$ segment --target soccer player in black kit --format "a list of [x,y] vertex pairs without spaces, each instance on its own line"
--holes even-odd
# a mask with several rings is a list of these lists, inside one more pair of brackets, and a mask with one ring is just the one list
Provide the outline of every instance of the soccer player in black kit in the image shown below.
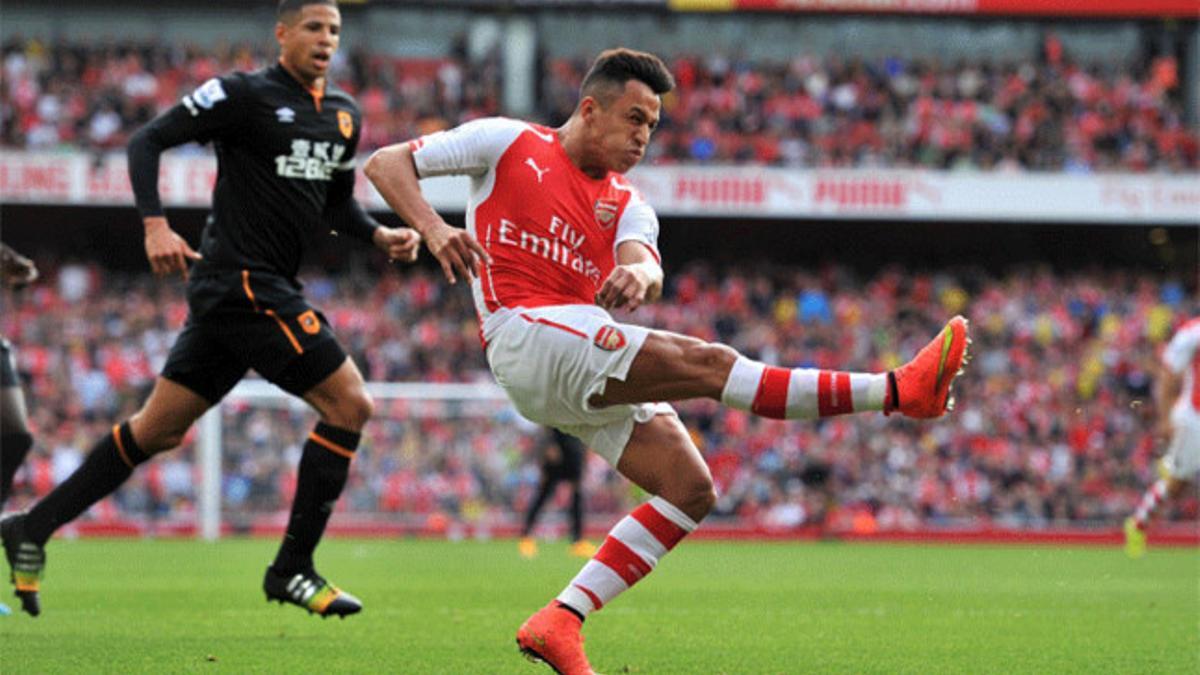
[[532,536],[534,526],[543,506],[554,493],[561,482],[569,483],[572,491],[570,509],[572,543],[569,554],[577,557],[590,558],[596,554],[597,548],[583,537],[583,497],[582,478],[586,449],[582,441],[551,426],[547,442],[543,444],[543,454],[541,464],[541,478],[537,493],[528,506],[517,549],[523,558],[530,559],[537,555],[538,549],[536,541]]
[[[178,273],[188,279],[189,316],[150,395],[140,411],[99,440],[78,470],[26,513],[0,521],[0,532],[16,590],[26,613],[39,614],[39,580],[45,564],[44,544],[55,530],[119,487],[141,462],[178,445],[194,421],[224,397],[251,368],[286,391],[305,399],[321,416],[303,448],[297,487],[284,541],[263,579],[267,599],[294,604],[325,617],[350,615],[362,610],[359,600],[328,582],[315,570],[312,555],[347,477],[350,463],[373,406],[358,369],[341,348],[322,315],[306,303],[295,276],[308,239],[330,230],[374,244],[394,260],[414,261],[421,238],[411,229],[380,227],[353,198],[354,156],[360,132],[360,113],[353,99],[327,81],[326,72],[339,43],[340,14],[335,0],[281,0],[274,33],[282,51],[277,64],[258,72],[233,74],[208,81],[133,136],[128,149],[130,177],[145,228],[145,247],[153,271],[159,275]],[[212,211],[198,254],[168,226],[157,193],[159,154],[188,141],[213,142],[219,162]]]
[[[33,444],[33,438],[30,433],[26,406],[16,369],[14,351],[8,340],[0,336],[0,510],[2,510],[12,488],[15,474]],[[21,255],[5,244],[0,243],[0,281],[6,287],[16,289],[23,288],[37,279],[39,274],[33,261]]]
[[[14,350],[8,340],[0,335],[0,513],[12,489],[15,474],[27,455],[33,443],[24,396],[22,392],[15,362]],[[7,245],[0,242],[0,280],[6,288],[19,289],[35,281],[40,276],[33,261],[23,256]],[[0,601],[0,617],[9,614],[11,610]]]

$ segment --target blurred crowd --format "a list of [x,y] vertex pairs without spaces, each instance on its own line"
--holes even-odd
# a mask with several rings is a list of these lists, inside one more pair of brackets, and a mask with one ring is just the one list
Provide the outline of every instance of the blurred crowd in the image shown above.
[[[1185,122],[1179,63],[1170,55],[1117,67],[1073,61],[1051,34],[1038,54],[1017,62],[981,60],[949,62],[893,57],[872,60],[799,54],[786,62],[751,61],[726,52],[669,59],[679,88],[665,97],[661,128],[648,156],[648,163],[732,163],[795,167],[908,167],[991,170],[1110,171],[1193,171],[1200,167],[1198,130]],[[64,45],[15,40],[3,46],[3,84],[0,88],[0,144],[14,148],[118,150],[136,128],[211,77],[272,62],[270,50],[242,45],[207,47],[148,44]],[[472,61],[460,44],[441,59],[405,59],[354,51],[339,54],[333,65],[334,81],[357,97],[364,112],[362,151],[504,111],[501,104],[501,61],[497,52]],[[537,119],[555,126],[573,110],[591,54],[575,58],[544,58],[538,78]]]
[[[714,517],[781,531],[812,525],[863,530],[963,524],[1034,527],[1068,523],[1113,525],[1129,513],[1153,477],[1164,443],[1154,435],[1155,404],[1150,394],[1159,351],[1175,325],[1200,309],[1179,281],[1125,272],[1059,272],[1033,267],[998,275],[970,268],[925,275],[891,267],[866,276],[835,265],[816,270],[763,266],[716,270],[694,263],[669,275],[665,300],[621,319],[728,343],[754,359],[794,367],[881,371],[898,365],[919,349],[950,315],[961,312],[971,319],[974,361],[957,385],[958,408],[943,421],[925,424],[871,413],[812,422],[772,422],[705,401],[680,404],[681,415],[711,467],[720,497]],[[18,475],[14,508],[44,493],[74,470],[94,440],[138,408],[188,311],[179,284],[107,274],[94,267],[68,265],[44,271],[46,280],[11,298],[0,321],[0,330],[15,343],[36,442],[29,461]],[[379,400],[377,417],[367,426],[341,510],[385,521],[512,524],[536,489],[545,431],[519,418],[505,404],[399,400]],[[416,268],[384,274],[308,275],[305,288],[370,380],[416,382],[490,382],[467,292],[444,284],[433,271]],[[232,401],[223,408],[224,513],[235,522],[287,510],[301,445],[316,419],[303,408]],[[150,462],[116,496],[97,507],[98,516],[189,518],[195,504],[194,433],[181,449]],[[593,455],[584,476],[588,510],[619,515],[643,496]],[[1197,518],[1197,501],[1168,505],[1166,519]]]
[[[1195,170],[1200,164],[1200,147],[1196,128],[1186,125],[1177,63],[1171,56],[1118,68],[1073,62],[1050,42],[1045,57],[1019,62],[981,60],[949,62],[893,57],[872,60],[800,54],[783,62],[751,61],[728,54],[678,57],[670,62],[678,89],[665,97],[663,121],[649,159],[657,163],[735,163],[807,168],[889,167],[988,170],[1039,170],[1075,172]],[[550,63],[544,117],[556,122],[569,116],[589,61],[579,57]]]
[[[3,45],[3,84],[0,88],[0,145],[31,150],[82,149],[92,151],[122,150],[135,130],[209,79],[236,71],[251,71],[274,62],[278,53],[262,45],[226,44],[205,47],[161,43],[47,44],[36,41],[13,40]],[[371,149],[499,112],[500,63],[496,53],[469,63],[463,47],[457,45],[442,59],[399,59],[352,50],[339,52],[331,65],[332,80],[357,98],[363,113],[362,149]]]

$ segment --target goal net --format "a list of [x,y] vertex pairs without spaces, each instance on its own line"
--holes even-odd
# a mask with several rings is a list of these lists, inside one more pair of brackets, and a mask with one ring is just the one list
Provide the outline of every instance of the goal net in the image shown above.
[[[329,525],[332,532],[368,534],[434,533],[452,537],[509,534],[519,525],[519,513],[537,487],[542,446],[550,441],[545,430],[518,415],[500,388],[493,384],[403,383],[372,382],[366,385],[376,404],[376,414],[367,426],[351,469],[351,474]],[[285,527],[303,445],[318,417],[306,403],[261,380],[245,380],[201,420],[196,440],[198,535],[213,540],[225,534],[277,531]],[[589,484],[613,479],[603,461],[589,463]],[[542,519],[550,529],[561,526],[560,510],[551,503]],[[594,506],[604,507],[602,496]]]

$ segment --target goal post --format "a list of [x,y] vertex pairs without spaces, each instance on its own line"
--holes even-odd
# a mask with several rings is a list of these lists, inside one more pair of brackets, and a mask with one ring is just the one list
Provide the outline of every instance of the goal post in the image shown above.
[[[305,410],[310,407],[303,400],[284,391],[264,380],[251,379],[240,382],[220,403],[209,410],[200,420],[196,441],[199,484],[196,494],[197,537],[212,541],[221,537],[222,505],[223,410],[228,406],[242,402],[265,408]],[[493,383],[418,383],[367,382],[366,389],[377,402],[405,399],[413,401],[455,401],[463,403],[466,414],[482,414],[499,409],[507,409],[516,414],[502,389]],[[472,409],[471,404],[480,404]]]

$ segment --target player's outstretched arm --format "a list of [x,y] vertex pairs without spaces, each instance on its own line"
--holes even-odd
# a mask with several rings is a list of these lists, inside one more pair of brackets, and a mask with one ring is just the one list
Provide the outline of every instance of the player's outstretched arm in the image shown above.
[[404,143],[386,147],[373,153],[364,166],[364,172],[386,202],[400,217],[417,231],[441,266],[450,284],[456,283],[456,273],[466,278],[476,276],[478,259],[490,264],[491,260],[485,249],[465,230],[450,226],[436,212],[421,193],[418,175],[409,144]]
[[661,296],[663,285],[663,272],[661,266],[647,247],[639,241],[625,241],[618,245],[617,254],[617,264],[596,294],[596,303],[605,309],[624,308],[632,312],[643,304],[657,300]]

